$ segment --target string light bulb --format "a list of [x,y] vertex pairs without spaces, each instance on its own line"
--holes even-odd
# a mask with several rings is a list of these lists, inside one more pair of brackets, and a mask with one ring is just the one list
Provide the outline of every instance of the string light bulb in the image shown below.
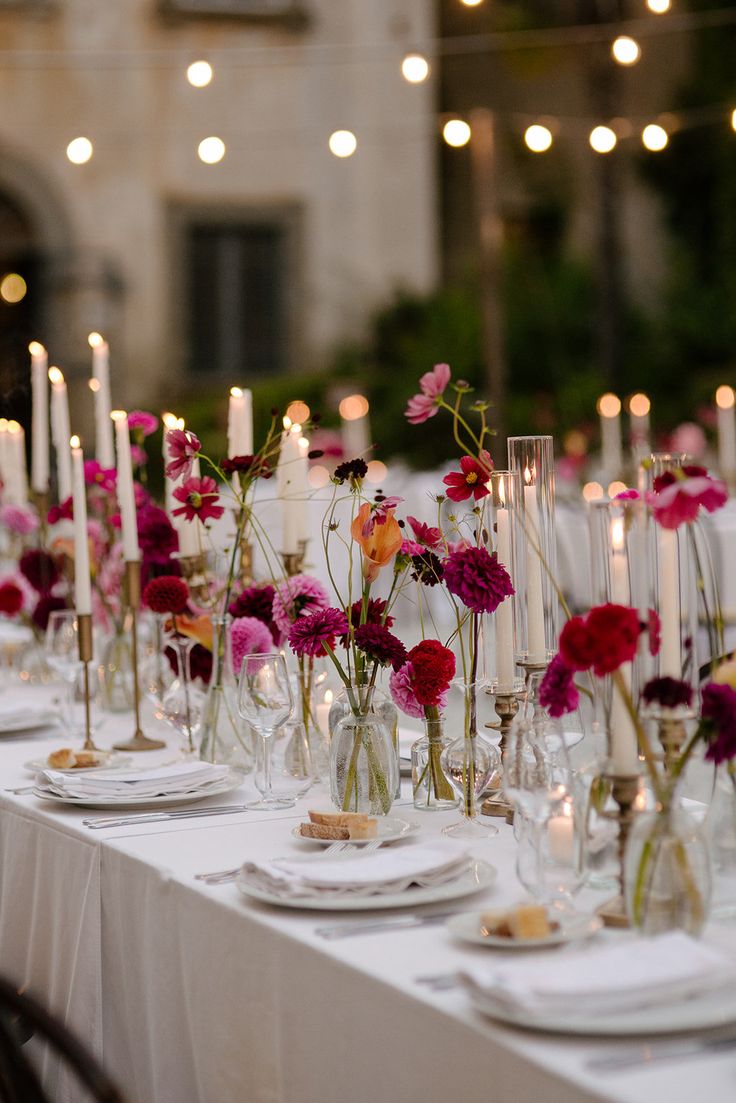
[[202,60],[197,60],[189,65],[186,72],[188,82],[195,88],[202,88],[207,86],[212,81],[213,75],[213,69],[209,62]]
[[455,118],[449,120],[444,124],[442,132],[443,137],[446,143],[454,148],[460,148],[466,145],[469,141],[471,137],[471,127],[463,120]]
[[410,53],[403,58],[401,66],[401,71],[404,78],[408,83],[417,84],[424,82],[428,78],[430,71],[430,67],[427,60],[423,55],[416,53]]
[[666,130],[658,124],[649,124],[644,129],[642,133],[642,142],[646,149],[652,152],[658,152],[666,148],[669,138]]
[[596,152],[602,154],[606,154],[612,152],[617,143],[617,137],[614,131],[610,127],[603,125],[599,125],[592,130],[589,137],[589,142],[592,149]]
[[631,37],[626,35],[621,35],[614,40],[611,47],[612,56],[617,63],[624,66],[630,66],[636,64],[641,56],[641,49],[637,41]]
[[330,135],[328,143],[330,151],[334,156],[342,159],[351,157],[356,152],[357,146],[357,139],[354,133],[349,130],[337,130]]
[[69,161],[74,164],[79,165],[89,162],[93,154],[93,146],[91,141],[85,137],[81,136],[70,141],[66,148],[66,155]]
[[209,136],[201,141],[198,146],[198,155],[201,161],[206,164],[216,164],[223,160],[226,150],[224,142],[218,136]]
[[536,153],[546,152],[552,146],[553,140],[553,135],[549,128],[541,124],[533,124],[526,128],[524,136],[524,141],[529,150]]

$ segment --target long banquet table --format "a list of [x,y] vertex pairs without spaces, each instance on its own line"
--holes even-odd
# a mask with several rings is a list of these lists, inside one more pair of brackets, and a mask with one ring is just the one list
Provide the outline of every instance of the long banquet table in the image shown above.
[[[585,1066],[589,1057],[631,1046],[631,1041],[544,1036],[509,1028],[476,1014],[461,987],[435,991],[416,978],[447,973],[488,958],[488,951],[456,943],[441,925],[327,941],[314,932],[319,925],[352,922],[365,916],[271,908],[243,898],[233,883],[211,888],[193,878],[194,873],[233,867],[252,855],[304,853],[289,832],[309,807],[329,805],[326,793],[314,790],[292,811],[269,814],[250,812],[93,832],[81,822],[90,812],[6,791],[31,783],[23,763],[65,743],[58,731],[3,739],[0,751],[0,970],[44,1000],[93,1048],[132,1100],[141,1103],[423,1103],[459,1099],[467,1103],[588,1103],[592,1100],[683,1103],[705,1096],[713,1103],[735,1098],[736,1056],[733,1052],[659,1064],[613,1075],[594,1074]],[[498,837],[473,845],[474,854],[493,863],[499,872],[495,887],[451,905],[457,911],[514,902],[523,895],[515,876],[513,831],[502,823]],[[415,814],[406,792],[395,814],[421,820],[423,834],[436,835],[453,814]],[[62,1071],[47,1059],[46,1076],[58,1099],[79,1099]],[[712,923],[706,937],[736,952],[736,928]],[[126,719],[114,718],[100,731],[99,744],[109,746],[125,729]],[[585,889],[578,901],[584,909],[599,903],[601,895]],[[151,764],[171,757],[171,748],[146,756]],[[50,691],[38,688],[23,691],[38,696]]]

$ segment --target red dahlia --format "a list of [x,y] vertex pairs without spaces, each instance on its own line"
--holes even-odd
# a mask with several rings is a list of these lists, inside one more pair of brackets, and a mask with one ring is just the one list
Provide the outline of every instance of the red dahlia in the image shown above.
[[425,706],[437,706],[442,696],[447,690],[455,673],[455,655],[436,640],[424,640],[408,652],[408,659],[412,666],[412,688],[418,702]]
[[153,579],[147,584],[143,592],[143,601],[154,613],[176,615],[182,613],[186,610],[189,598],[189,591],[187,583],[181,578],[171,575],[164,575]]

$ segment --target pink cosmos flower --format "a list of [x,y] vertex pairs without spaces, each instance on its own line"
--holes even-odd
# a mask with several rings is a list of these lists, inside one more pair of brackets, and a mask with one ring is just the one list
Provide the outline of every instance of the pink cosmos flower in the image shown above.
[[230,634],[233,670],[237,674],[240,670],[245,654],[264,654],[271,653],[274,649],[271,633],[266,625],[256,617],[247,616],[235,619],[230,628]]
[[166,476],[171,479],[190,478],[193,461],[201,450],[201,443],[194,433],[187,430],[173,429],[166,432],[166,444],[170,461],[166,467]]
[[50,507],[47,517],[48,524],[53,525],[57,524],[60,520],[73,520],[73,498],[71,495],[66,499],[57,505]]
[[423,555],[427,550],[424,546],[412,540],[404,539],[401,546],[400,551],[401,554],[414,557]]
[[342,610],[332,607],[319,610],[304,617],[299,617],[290,629],[288,638],[291,649],[298,656],[309,656],[316,657],[326,654],[326,646],[334,650],[336,637],[343,635],[348,631],[347,617]]
[[438,400],[444,392],[451,378],[451,370],[447,364],[437,364],[431,371],[422,375],[419,382],[421,393],[415,395],[409,401],[405,413],[407,420],[412,424],[421,424],[431,417],[435,416],[438,410]]
[[446,493],[448,498],[455,502],[460,502],[468,499],[472,496],[476,502],[490,493],[488,485],[493,467],[493,463],[489,454],[486,450],[482,450],[478,459],[468,456],[461,457],[460,462],[461,472],[452,472],[443,478],[443,482],[448,488]]
[[39,518],[33,509],[10,504],[0,507],[0,524],[17,535],[25,536],[35,531],[39,526]]
[[276,586],[272,607],[273,619],[277,627],[283,634],[287,634],[295,621],[329,605],[329,597],[326,590],[318,580],[306,574],[300,574],[288,578]]
[[224,508],[217,504],[219,496],[216,482],[213,478],[206,476],[201,478],[189,478],[179,487],[174,490],[173,497],[184,504],[171,512],[176,516],[184,516],[187,521],[191,521],[197,518],[203,522],[209,519],[218,519],[224,514]]
[[725,483],[706,474],[689,474],[688,469],[684,469],[685,478],[674,478],[662,487],[662,480],[657,480],[659,486],[650,497],[650,502],[655,519],[664,529],[676,530],[681,524],[695,521],[701,507],[711,514],[723,507],[728,500],[728,491]]
[[143,437],[146,437],[155,432],[158,427],[159,422],[156,416],[148,412],[139,410],[135,410],[128,413],[128,426],[131,431],[135,431]]
[[408,515],[407,520],[413,532],[416,541],[423,546],[434,550],[439,547],[443,539],[441,530],[437,527],[433,527],[421,522],[412,516]]
[[96,460],[84,460],[84,475],[85,483],[90,486],[95,486],[105,493],[110,493],[116,490],[117,472],[115,468],[103,468],[101,464]]

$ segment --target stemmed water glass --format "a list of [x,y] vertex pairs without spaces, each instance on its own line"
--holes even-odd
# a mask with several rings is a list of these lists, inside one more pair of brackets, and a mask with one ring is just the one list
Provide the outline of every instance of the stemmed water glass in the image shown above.
[[274,794],[272,782],[272,745],[275,732],[289,719],[294,707],[294,701],[284,655],[277,653],[253,654],[244,656],[240,671],[238,691],[238,710],[241,716],[258,734],[262,740],[263,762],[263,772],[257,771],[255,779],[256,786],[262,794],[260,799],[248,802],[246,808],[256,810],[277,810],[292,807],[295,803],[295,797]]
[[74,610],[55,610],[50,613],[46,631],[45,644],[47,662],[50,668],[60,675],[67,687],[64,704],[64,726],[70,735],[77,734],[74,723],[74,705],[79,675],[83,665],[79,657],[78,640],[78,624],[77,615]]

